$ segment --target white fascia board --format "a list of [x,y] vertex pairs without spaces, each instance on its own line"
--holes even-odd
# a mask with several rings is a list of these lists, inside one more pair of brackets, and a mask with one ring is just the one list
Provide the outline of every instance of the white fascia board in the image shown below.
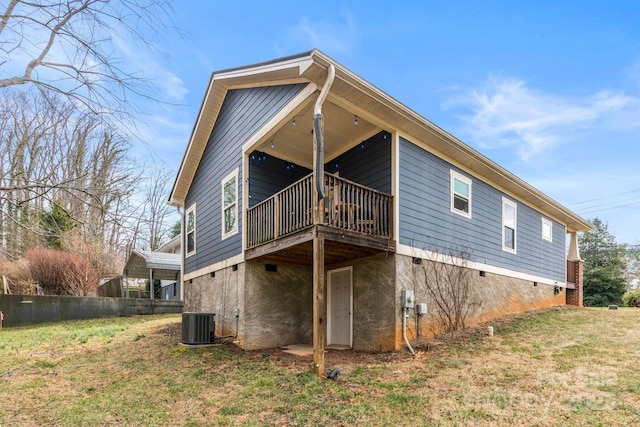
[[285,74],[284,71],[289,71],[288,75],[295,75],[299,76],[310,67],[313,61],[310,57],[303,57],[274,63],[260,64],[256,66],[250,66],[246,68],[241,68],[228,71],[223,71],[215,74],[215,80],[236,80],[248,77],[256,77],[256,80],[261,80],[260,75],[279,73]]

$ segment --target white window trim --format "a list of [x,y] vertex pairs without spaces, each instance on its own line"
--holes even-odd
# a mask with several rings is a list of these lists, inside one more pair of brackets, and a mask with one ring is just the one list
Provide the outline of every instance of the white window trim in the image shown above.
[[[551,242],[553,241],[553,225],[552,221],[544,217],[541,217],[541,231],[542,239]],[[545,236],[544,229],[545,231],[545,225],[548,225],[550,234],[548,235],[550,236]]]
[[[451,169],[450,172],[450,210],[454,213],[470,219],[472,216],[472,183],[471,179],[461,174],[456,171]],[[457,179],[462,182],[468,185],[469,191],[468,204],[469,208],[469,212],[465,212],[457,209],[454,206],[455,191],[454,190],[454,180]]]
[[[517,222],[518,218],[517,211],[517,204],[511,200],[504,197],[502,197],[502,231],[501,229],[502,240],[501,244],[503,250],[512,253],[517,254],[517,240],[518,242],[517,233]],[[505,246],[505,205],[508,205],[514,208],[515,212],[514,237],[514,247],[512,248]]]
[[[238,215],[238,206],[239,202],[238,197],[238,174],[239,168],[237,168],[223,178],[221,182],[221,231],[222,235],[221,239],[223,240],[232,236],[238,233],[238,224],[239,220]],[[233,229],[228,232],[225,232],[225,217],[224,196],[224,190],[225,184],[235,177],[235,202],[233,206],[234,211],[236,220]]]
[[[194,203],[185,211],[184,224],[184,241],[185,259],[195,254],[197,246],[197,239],[196,241],[197,235],[196,231],[197,229],[197,222],[196,203]],[[186,251],[188,250],[187,237],[189,233],[188,230],[188,216],[192,211],[194,215],[194,227],[193,231],[194,239],[194,246],[192,251],[188,252]]]

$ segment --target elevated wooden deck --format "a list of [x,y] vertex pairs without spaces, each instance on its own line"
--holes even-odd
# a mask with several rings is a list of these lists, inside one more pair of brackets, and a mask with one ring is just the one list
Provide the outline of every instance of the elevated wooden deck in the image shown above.
[[393,208],[393,196],[333,175],[324,173],[325,198],[319,203],[324,203],[324,216],[315,222],[314,215],[318,201],[313,198],[314,174],[309,175],[253,207],[247,210],[247,250],[245,254],[246,259],[260,259],[268,263],[281,263],[303,265],[312,265],[312,241],[314,236],[326,238],[325,258],[327,266],[382,252],[395,252],[395,241],[392,234]]

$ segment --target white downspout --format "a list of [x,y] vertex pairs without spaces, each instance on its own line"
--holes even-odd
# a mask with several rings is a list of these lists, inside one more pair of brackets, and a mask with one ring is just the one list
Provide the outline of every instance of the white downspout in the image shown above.
[[333,64],[329,64],[327,80],[326,81],[315,104],[314,111],[314,115],[322,115],[322,106],[330,88],[331,87],[335,77],[335,68]]
[[184,305],[184,283],[183,279],[184,273],[184,258],[183,243],[185,238],[184,233],[185,228],[184,225],[185,217],[183,216],[183,212],[181,212],[180,207],[176,207],[178,213],[180,217],[181,228],[180,233],[180,269],[179,278],[180,294],[179,296]]
[[333,64],[329,64],[327,80],[326,81],[315,104],[314,111],[314,132],[316,140],[316,147],[314,171],[316,175],[315,179],[316,187],[318,194],[318,199],[322,199],[325,197],[324,186],[324,147],[323,136],[322,113],[322,107],[330,88],[331,87],[335,77],[335,68]]

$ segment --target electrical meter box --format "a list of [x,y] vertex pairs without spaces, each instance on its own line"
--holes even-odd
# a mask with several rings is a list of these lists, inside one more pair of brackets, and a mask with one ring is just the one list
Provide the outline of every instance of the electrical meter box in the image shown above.
[[409,289],[403,289],[401,292],[401,302],[402,308],[413,308],[415,302],[414,291]]
[[416,313],[420,315],[424,315],[427,314],[427,304],[425,303],[419,303],[421,304],[416,304]]

